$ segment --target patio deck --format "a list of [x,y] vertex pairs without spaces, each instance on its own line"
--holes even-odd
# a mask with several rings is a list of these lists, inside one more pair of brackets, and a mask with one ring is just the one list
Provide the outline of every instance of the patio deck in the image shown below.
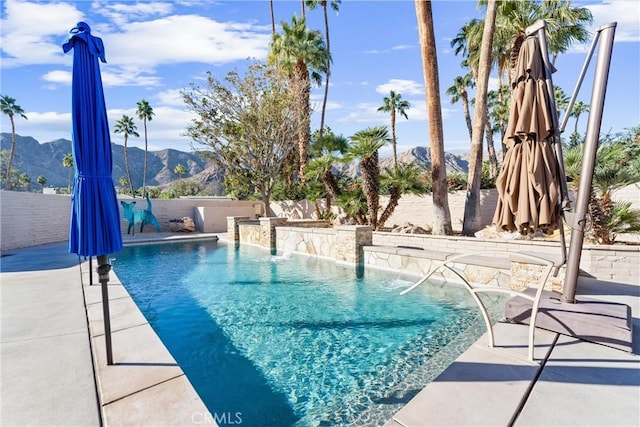
[[[0,425],[215,425],[214,417],[209,413],[191,385],[112,273],[109,287],[110,293],[115,366],[105,365],[98,284],[89,287],[87,263],[78,268],[78,256],[68,254],[65,243],[4,252],[1,262],[1,357],[2,363]],[[634,328],[634,354],[545,331],[537,333],[536,357],[546,355],[544,364],[534,366],[526,361],[526,326],[497,324],[496,343],[503,348],[487,349],[484,336],[440,376],[419,393],[385,425],[391,426],[444,425],[583,425],[640,426],[640,290],[640,286],[594,281],[578,289],[578,294],[627,304],[632,307]],[[153,234],[135,236],[135,243],[170,236]],[[206,238],[212,235],[180,235],[173,238]]]

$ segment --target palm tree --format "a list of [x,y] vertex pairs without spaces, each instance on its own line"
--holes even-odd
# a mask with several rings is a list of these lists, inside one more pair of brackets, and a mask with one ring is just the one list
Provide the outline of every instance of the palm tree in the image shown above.
[[583,113],[588,112],[589,112],[589,105],[581,101],[579,101],[575,103],[571,112],[571,116],[576,118],[575,119],[574,132],[576,135],[578,132],[578,124],[579,118]]
[[414,0],[415,5],[421,51],[423,72],[425,83],[429,130],[430,147],[432,166],[432,173],[434,220],[432,231],[434,235],[452,234],[451,217],[448,202],[445,162],[444,157],[444,142],[442,122],[442,111],[440,99],[437,55],[432,13],[431,2],[422,0]]
[[14,116],[17,115],[25,119],[27,119],[22,108],[16,104],[16,100],[6,95],[2,95],[0,98],[0,109],[2,113],[8,116],[10,120],[12,132],[11,147],[7,165],[6,173],[5,188],[9,190],[11,189],[11,183],[12,163],[15,155],[16,137]]
[[174,169],[174,173],[178,174],[180,180],[182,180],[182,177],[187,171],[184,165],[183,165],[179,163],[179,164],[176,165]]
[[[627,202],[615,202],[612,197],[615,191],[640,179],[640,141],[629,138],[615,143],[603,143],[597,148],[596,162],[591,185],[588,207],[588,211],[591,222],[590,226],[585,234],[588,238],[598,243],[609,244],[613,243],[618,233],[640,231],[640,210],[631,208],[631,204]],[[569,148],[564,154],[566,177],[571,181],[573,189],[577,193],[580,187],[580,175],[583,158],[583,144]]]
[[122,194],[126,192],[126,188],[130,185],[128,180],[126,176],[121,176],[119,179],[119,183],[122,190],[121,189]]
[[274,34],[271,45],[270,60],[275,62],[290,75],[293,80],[303,88],[298,107],[300,114],[301,125],[298,137],[299,176],[303,183],[305,174],[310,136],[310,101],[311,79],[318,85],[322,82],[321,75],[327,73],[327,65],[331,59],[320,32],[307,28],[305,19],[293,16],[290,25],[282,21],[283,34]]
[[480,229],[480,190],[482,175],[483,136],[488,116],[487,100],[488,82],[491,69],[491,59],[494,29],[497,12],[497,0],[489,0],[486,15],[479,61],[476,97],[469,165],[467,194],[466,198],[462,233],[467,236],[471,236]]
[[71,168],[73,168],[74,164],[73,156],[72,153],[68,153],[64,155],[63,160],[63,165],[64,167],[69,169],[68,174],[68,187],[67,189],[70,194],[71,188]]
[[29,187],[31,184],[31,178],[28,173],[24,172],[23,171],[18,178],[18,184],[22,187],[23,187],[25,191],[29,191]]
[[[125,168],[127,175],[127,181],[129,184],[132,197],[135,198],[135,192],[133,188],[133,183],[131,176],[128,159],[128,139],[129,135],[139,137],[139,134],[137,132],[137,127],[134,122],[132,118],[124,114],[121,119],[116,122],[114,129],[114,133],[118,134],[122,133],[124,136],[124,152]],[[145,163],[146,161],[146,150],[145,152]],[[145,141],[146,139],[146,132],[145,134]],[[146,165],[145,168],[146,171]]]
[[[337,13],[338,13],[341,2],[341,0],[331,0],[329,3],[327,0],[305,0],[307,6],[311,11],[319,6],[323,8],[324,21],[325,25],[325,36],[327,53],[329,58],[331,57],[329,30],[329,25],[327,9],[327,4],[330,3],[332,9]],[[324,129],[326,107],[328,96],[330,73],[330,60],[328,59],[326,66],[326,74],[324,94],[321,113],[320,130],[320,136],[322,136]]]
[[504,0],[499,3],[495,32],[500,35],[496,40],[496,44],[503,44],[501,50],[506,52],[509,45],[510,82],[512,81],[521,45],[526,37],[525,29],[539,20],[544,19],[547,24],[547,38],[548,50],[552,57],[552,63],[554,63],[559,53],[566,52],[573,42],[586,42],[590,36],[585,26],[593,21],[591,13],[586,7],[571,7],[571,0],[546,0],[541,2],[530,0]]
[[422,171],[414,164],[405,164],[401,163],[391,168],[385,168],[383,175],[381,177],[381,184],[389,187],[389,200],[378,221],[378,226],[383,227],[386,222],[391,216],[398,205],[400,199],[403,194],[424,194],[426,191],[426,186],[421,177]]
[[389,96],[383,98],[384,104],[376,111],[383,112],[390,112],[391,120],[391,137],[393,157],[393,161],[394,165],[397,165],[397,144],[395,128],[396,122],[396,113],[398,113],[406,119],[409,119],[405,111],[410,108],[410,104],[407,100],[402,100],[402,95],[391,90]]
[[44,191],[44,186],[45,186],[47,182],[47,178],[43,175],[39,175],[37,178],[37,183],[41,185],[41,190]]
[[312,159],[308,166],[307,177],[311,179],[319,180],[323,183],[326,195],[326,211],[330,210],[332,200],[336,200],[340,196],[341,190],[338,184],[338,180],[333,171],[333,166],[340,161],[338,154],[344,154],[348,149],[347,139],[340,135],[335,135],[328,127],[326,131],[321,137],[319,131],[315,132],[312,141],[311,149]]
[[472,125],[469,107],[468,88],[475,88],[475,85],[472,73],[468,73],[464,76],[458,76],[454,78],[454,84],[446,90],[446,94],[451,96],[451,103],[454,104],[461,100],[462,102],[464,115],[470,138],[472,138]]
[[136,112],[139,118],[139,119],[143,120],[144,129],[145,151],[144,157],[143,176],[143,198],[146,193],[147,166],[148,156],[147,124],[147,121],[151,121],[154,115],[153,109],[145,99],[143,99],[137,103],[137,110]]
[[358,158],[360,159],[359,164],[360,171],[362,175],[362,189],[367,202],[367,213],[368,223],[376,230],[378,225],[378,216],[380,189],[380,184],[379,180],[380,174],[378,150],[384,146],[389,140],[387,126],[379,126],[377,127],[371,127],[355,133],[351,138],[352,144],[347,151],[344,161],[349,161]]

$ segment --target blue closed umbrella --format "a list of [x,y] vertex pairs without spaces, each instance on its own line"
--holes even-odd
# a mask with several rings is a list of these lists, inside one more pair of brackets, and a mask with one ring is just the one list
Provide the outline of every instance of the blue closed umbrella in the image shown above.
[[110,267],[107,255],[122,250],[118,203],[112,177],[112,153],[104,95],[98,59],[105,63],[104,47],[101,39],[91,35],[90,26],[80,21],[71,31],[63,46],[65,53],[73,48],[72,105],[72,144],[75,172],[72,195],[72,204],[69,239],[69,252],[84,256],[98,256],[98,271],[102,289],[102,293],[107,353],[107,363],[112,364],[110,328],[107,285]]
[[85,22],[79,22],[71,31],[70,35],[63,45],[64,52],[74,49],[72,87],[72,127],[73,153],[75,172],[72,196],[72,209],[69,248],[70,252],[83,256],[93,256],[104,255],[120,251],[122,247],[120,228],[119,210],[112,175],[112,154],[106,109],[98,58],[106,63],[102,39],[90,35],[90,28]]

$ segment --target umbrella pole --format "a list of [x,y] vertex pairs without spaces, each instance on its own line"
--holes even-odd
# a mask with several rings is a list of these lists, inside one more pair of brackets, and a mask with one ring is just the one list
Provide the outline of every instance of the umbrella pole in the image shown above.
[[101,255],[97,257],[98,266],[97,271],[99,276],[99,280],[101,284],[103,309],[104,327],[105,341],[106,349],[107,365],[113,365],[110,318],[109,303],[108,290],[109,272],[111,269],[107,255]]
[[611,23],[598,28],[597,32],[601,33],[601,43],[599,48],[594,77],[593,89],[590,106],[590,110],[584,144],[583,161],[580,176],[580,183],[575,206],[575,215],[576,221],[571,237],[566,273],[563,288],[563,298],[566,302],[575,303],[575,295],[584,236],[584,231],[587,218],[588,206],[594,170],[606,91],[615,31],[617,23]]

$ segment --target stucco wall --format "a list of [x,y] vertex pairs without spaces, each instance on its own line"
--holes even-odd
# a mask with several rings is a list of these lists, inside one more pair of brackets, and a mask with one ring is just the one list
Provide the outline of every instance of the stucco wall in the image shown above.
[[[68,240],[71,205],[70,196],[7,191],[0,191],[0,249],[4,251],[12,249],[66,241]],[[169,220],[187,216],[196,219],[198,215],[197,207],[207,207],[200,211],[204,213],[202,223],[207,225],[203,230],[201,225],[200,231],[213,232],[226,232],[226,217],[230,215],[244,215],[255,218],[261,204],[254,201],[240,201],[225,199],[197,198],[182,198],[168,200],[152,199],[152,210],[160,225],[162,232],[171,232]],[[145,209],[147,205],[146,200],[137,198],[135,210]],[[127,221],[121,215],[121,231],[126,234],[128,225]],[[151,226],[145,226],[145,232],[155,232]],[[121,200],[131,201],[130,197]],[[135,233],[140,230],[138,224]]]

